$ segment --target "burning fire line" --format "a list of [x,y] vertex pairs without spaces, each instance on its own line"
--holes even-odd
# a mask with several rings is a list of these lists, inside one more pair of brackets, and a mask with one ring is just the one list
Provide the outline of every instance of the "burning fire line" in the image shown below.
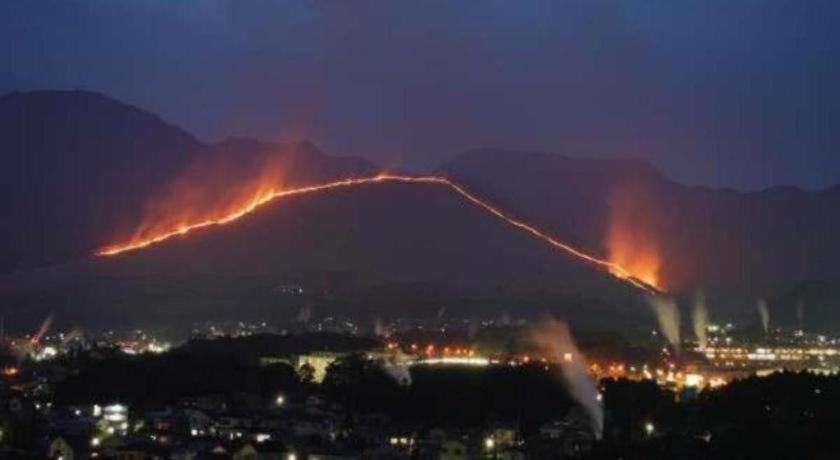
[[644,290],[654,293],[660,292],[659,288],[648,284],[636,278],[627,270],[615,263],[588,254],[554,238],[530,224],[510,216],[497,207],[468,191],[462,186],[444,177],[438,176],[408,176],[383,173],[376,176],[344,179],[332,182],[285,190],[275,190],[256,197],[235,211],[218,219],[205,220],[190,224],[183,225],[174,230],[141,239],[132,239],[127,242],[107,246],[97,251],[96,256],[113,256],[126,252],[141,249],[202,228],[230,223],[254,211],[259,207],[275,199],[341,188],[345,188],[367,184],[382,183],[433,184],[446,186],[468,202],[486,211],[510,225],[534,236],[555,248],[566,252],[584,261],[599,267],[616,277]]

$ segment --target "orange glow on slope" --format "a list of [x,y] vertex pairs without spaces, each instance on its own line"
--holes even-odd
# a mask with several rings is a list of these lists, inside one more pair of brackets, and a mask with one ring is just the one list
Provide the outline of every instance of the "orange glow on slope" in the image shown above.
[[622,188],[615,193],[611,202],[611,214],[606,243],[610,261],[614,267],[621,267],[625,271],[618,276],[628,273],[633,277],[660,290],[664,289],[661,269],[662,261],[655,233],[652,229],[651,218],[654,214],[645,204],[650,200],[644,200],[640,194],[626,188]]
[[645,249],[643,245],[637,246],[638,240],[632,237],[629,238],[620,232],[611,232],[610,240],[610,261],[617,266],[622,266],[626,273],[630,273],[635,278],[651,286],[661,289],[660,268],[661,262],[657,253],[649,249]]
[[616,263],[595,257],[562,242],[533,226],[507,214],[497,207],[468,191],[462,186],[444,177],[436,176],[412,176],[383,173],[375,176],[351,178],[320,184],[282,190],[270,189],[260,191],[238,206],[219,216],[187,223],[181,223],[174,227],[149,234],[142,233],[126,242],[111,245],[98,250],[96,256],[114,256],[125,252],[144,248],[180,235],[184,235],[203,228],[230,223],[254,211],[259,207],[275,199],[368,184],[387,183],[398,183],[436,185],[449,188],[466,201],[486,211],[510,225],[535,237],[555,248],[602,269],[615,276],[647,291],[655,291],[655,284],[642,281],[633,275],[633,272]]

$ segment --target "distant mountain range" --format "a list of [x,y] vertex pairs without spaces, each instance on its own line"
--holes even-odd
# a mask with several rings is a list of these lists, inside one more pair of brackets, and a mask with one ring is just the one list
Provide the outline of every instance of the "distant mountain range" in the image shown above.
[[[540,309],[556,303],[597,312],[638,312],[642,302],[634,290],[600,270],[550,248],[468,204],[446,189],[432,186],[377,185],[278,200],[243,220],[112,259],[92,258],[91,253],[105,245],[128,237],[151,218],[172,212],[178,206],[198,210],[224,199],[246,179],[268,174],[275,183],[296,186],[377,173],[378,167],[362,159],[327,156],[310,143],[272,144],[242,138],[209,145],[149,113],[91,92],[41,91],[0,96],[0,213],[0,300],[12,311],[46,312],[53,305],[77,309],[113,307],[114,315],[141,307],[161,315],[190,303],[194,311],[235,309],[239,301],[267,308],[277,303],[273,289],[288,281],[358,294],[355,305],[384,303],[371,293],[386,286],[416,286],[408,290],[397,289],[388,303],[419,286],[431,305],[443,305],[481,296],[506,300],[509,311],[516,311],[516,299],[530,298]],[[804,280],[840,279],[840,187],[813,193],[785,187],[750,193],[687,187],[669,180],[644,161],[576,159],[544,153],[485,149],[468,151],[453,158],[438,171],[576,247],[653,272],[667,289],[683,293],[700,287],[712,292],[734,293],[740,298],[779,296]],[[431,291],[459,293],[445,300]]]

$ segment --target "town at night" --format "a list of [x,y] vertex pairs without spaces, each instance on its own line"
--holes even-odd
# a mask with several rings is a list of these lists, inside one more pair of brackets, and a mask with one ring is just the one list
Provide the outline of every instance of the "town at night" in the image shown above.
[[68,460],[350,460],[577,459],[581,460],[840,459],[840,123],[840,6],[826,1],[491,0],[465,1],[12,0],[0,6],[0,359],[0,458]]

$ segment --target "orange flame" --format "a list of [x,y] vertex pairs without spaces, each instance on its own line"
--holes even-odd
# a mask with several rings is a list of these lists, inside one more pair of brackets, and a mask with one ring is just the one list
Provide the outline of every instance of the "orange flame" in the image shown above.
[[623,272],[616,275],[622,276],[627,274],[640,281],[659,290],[664,290],[661,270],[662,262],[657,241],[651,228],[651,220],[652,212],[644,205],[650,201],[640,199],[640,195],[624,187],[614,193],[611,202],[611,213],[606,243],[610,261],[614,267],[622,267]]
[[255,211],[259,207],[276,199],[368,184],[397,183],[434,185],[447,187],[464,200],[488,212],[492,215],[510,225],[541,240],[556,249],[560,250],[597,267],[639,288],[650,291],[655,285],[633,275],[633,272],[614,262],[601,259],[560,241],[532,225],[509,215],[491,203],[480,198],[462,186],[447,178],[439,176],[415,176],[381,173],[374,176],[350,178],[319,184],[287,189],[264,188],[258,187],[254,194],[235,206],[218,215],[190,222],[181,222],[164,229],[155,227],[136,232],[134,237],[125,242],[113,244],[102,248],[95,253],[99,256],[113,256],[130,251],[141,249],[203,228],[227,224]]

